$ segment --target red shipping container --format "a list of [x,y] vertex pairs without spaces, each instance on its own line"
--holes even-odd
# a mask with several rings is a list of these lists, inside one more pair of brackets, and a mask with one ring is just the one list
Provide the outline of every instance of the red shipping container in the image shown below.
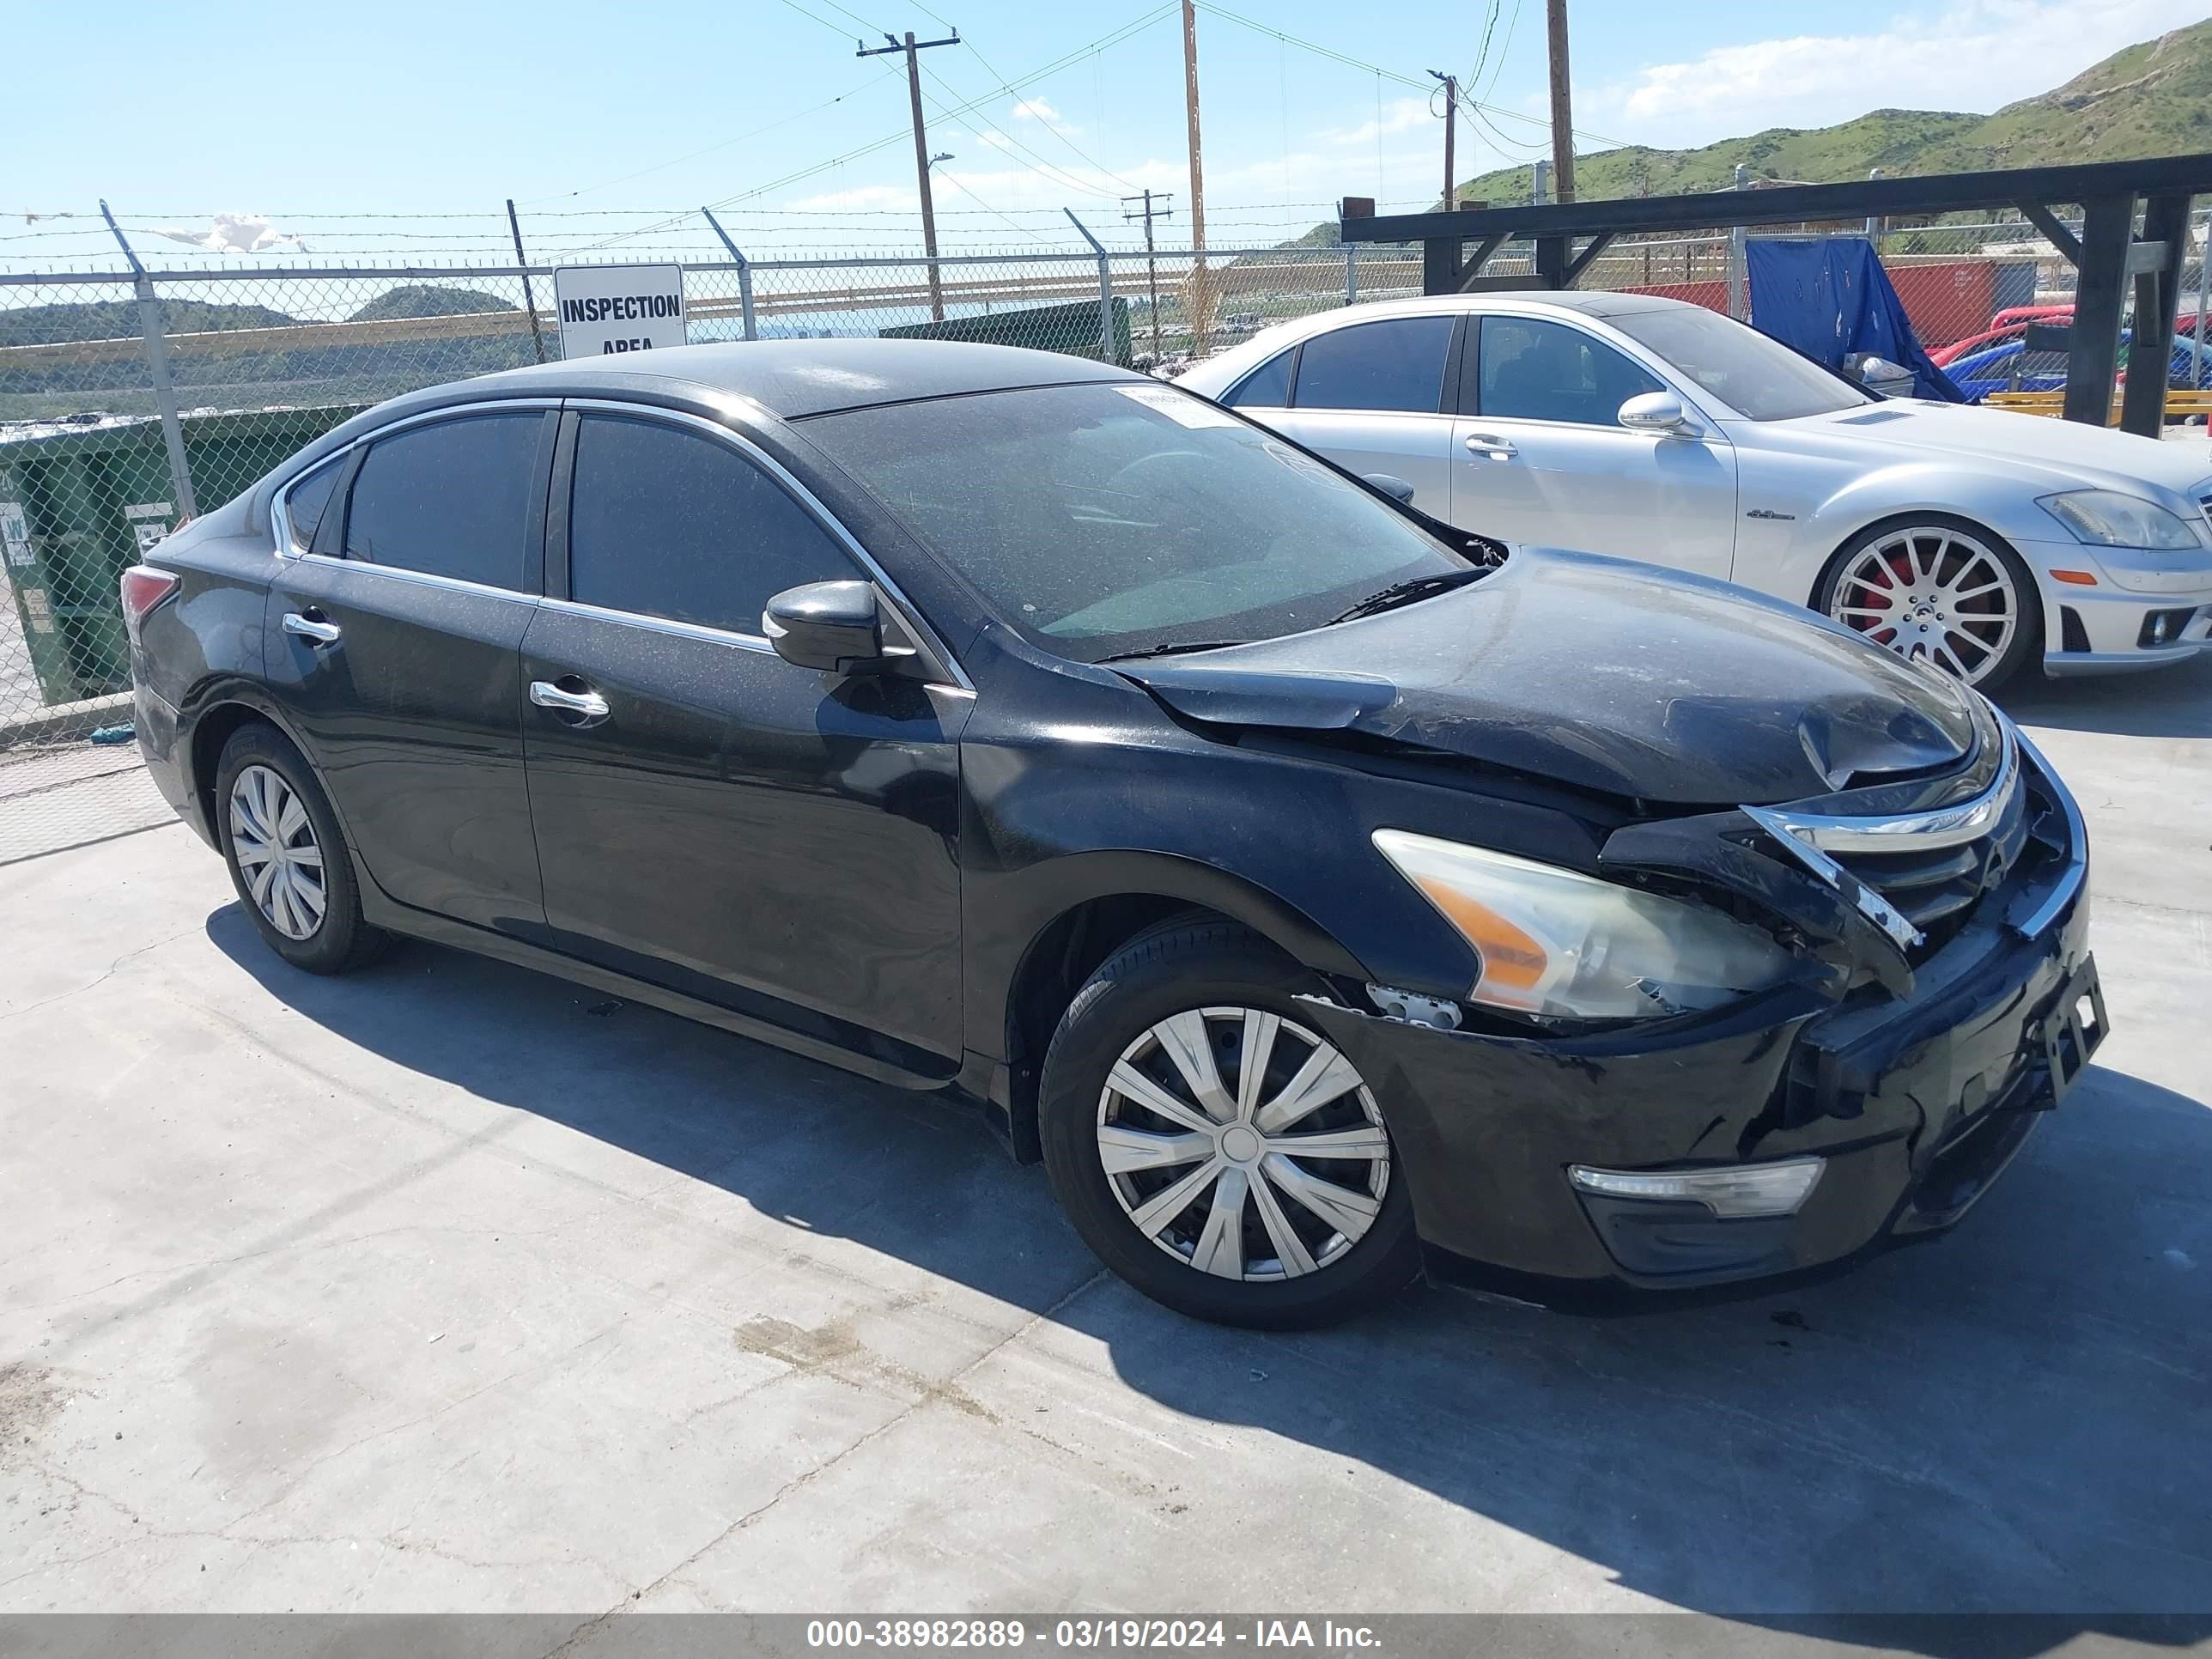
[[1922,264],[1886,264],[1885,268],[1922,345],[1933,349],[1986,330],[1995,310],[1996,263],[1987,258]]

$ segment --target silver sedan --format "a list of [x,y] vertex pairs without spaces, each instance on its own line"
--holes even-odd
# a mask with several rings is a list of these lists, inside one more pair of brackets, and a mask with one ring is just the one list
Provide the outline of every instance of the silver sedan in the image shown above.
[[1920,656],[1986,690],[2036,659],[2049,675],[2143,669],[2194,655],[2212,635],[2212,469],[2202,442],[2172,443],[1996,410],[1875,397],[1748,327],[1698,307],[1650,295],[1547,292],[1443,296],[1353,307],[1279,326],[1189,370],[1178,383],[1234,406],[1361,473],[1401,477],[1425,512],[1503,540],[1626,556],[1738,583],[1814,609],[1899,655]]

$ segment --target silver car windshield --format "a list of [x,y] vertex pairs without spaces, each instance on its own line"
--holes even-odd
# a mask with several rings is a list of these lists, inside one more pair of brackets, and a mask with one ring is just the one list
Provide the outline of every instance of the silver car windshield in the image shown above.
[[1834,412],[1875,401],[1837,374],[1747,325],[1700,307],[1668,307],[1607,316],[1607,322],[1666,361],[1676,372],[1743,416],[1756,421],[1774,421]]

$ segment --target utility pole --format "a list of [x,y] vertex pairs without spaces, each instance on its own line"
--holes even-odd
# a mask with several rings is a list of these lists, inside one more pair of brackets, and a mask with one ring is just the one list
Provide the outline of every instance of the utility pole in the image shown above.
[[1206,247],[1195,12],[1194,0],[1182,0],[1186,93],[1189,177],[1190,218],[1195,259],[1189,286],[1191,302],[1188,307],[1194,353],[1201,353],[1210,335],[1212,307],[1205,261]]
[[1547,0],[1553,164],[1553,199],[1564,204],[1576,199],[1570,88],[1569,49],[1565,0]]
[[[1171,216],[1173,209],[1166,204],[1170,198],[1167,193],[1157,193],[1147,188],[1139,196],[1123,197],[1125,222],[1141,218],[1145,228],[1154,363],[1163,356],[1159,314],[1159,297],[1157,272],[1153,226],[1155,217]],[[1141,214],[1127,211],[1127,204],[1142,200]],[[1156,193],[1161,205],[1154,206]]]
[[903,52],[906,59],[915,148],[933,320],[942,321],[945,316],[930,176],[931,160],[927,145],[917,56],[919,50],[961,44],[957,31],[945,39],[918,42],[912,30],[905,33],[902,41],[885,33],[887,46],[874,49],[860,45],[855,56],[864,58]]
[[1455,134],[1458,83],[1455,76],[1430,70],[1431,75],[1443,84],[1446,96],[1444,141],[1444,186],[1442,206],[1448,211],[1455,208]]

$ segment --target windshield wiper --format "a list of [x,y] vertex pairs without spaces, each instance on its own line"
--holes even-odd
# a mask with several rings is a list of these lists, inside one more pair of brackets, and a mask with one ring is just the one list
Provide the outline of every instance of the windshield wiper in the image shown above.
[[1098,663],[1109,663],[1175,654],[1209,651],[1233,647],[1248,642],[1242,641],[1165,642],[1094,659]]
[[1334,625],[1420,600],[1472,582],[1487,573],[1479,568],[1419,576],[1398,582],[1365,597],[1324,625]]

